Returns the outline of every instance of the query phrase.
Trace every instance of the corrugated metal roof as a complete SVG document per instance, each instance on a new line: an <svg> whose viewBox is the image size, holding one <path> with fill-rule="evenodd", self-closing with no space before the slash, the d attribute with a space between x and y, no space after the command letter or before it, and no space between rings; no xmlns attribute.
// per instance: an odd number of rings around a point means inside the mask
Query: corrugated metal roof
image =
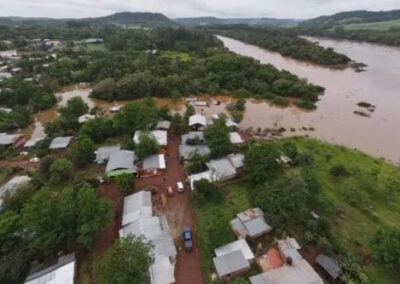
<svg viewBox="0 0 400 284"><path fill-rule="evenodd" d="M25 148L30 148L35 146L36 144L37 143L45 139L45 137L41 137L39 138L32 138L27 141L24 145Z"/></svg>
<svg viewBox="0 0 400 284"><path fill-rule="evenodd" d="M166 169L165 156L162 154L156 154L158 155L154 155L147 157L143 160L143 164L142 166L143 170L162 169Z"/></svg>
<svg viewBox="0 0 400 284"><path fill-rule="evenodd" d="M158 144L162 146L166 146L168 145L167 136L167 131L163 130L154 130L150 132L147 133L156 140ZM139 130L135 132L133 139L133 140L137 145L140 141L140 138L145 132Z"/></svg>
<svg viewBox="0 0 400 284"><path fill-rule="evenodd" d="M334 279L338 278L342 273L342 270L337 262L332 258L326 255L322 254L319 254L316 259L316 263L320 265L330 276Z"/></svg>
<svg viewBox="0 0 400 284"><path fill-rule="evenodd" d="M203 172L195 174L188 176L188 179L190 183L192 191L193 189L194 191L194 182L198 181L202 179L205 179L211 182L212 182L212 175L210 171L206 171L204 172Z"/></svg>
<svg viewBox="0 0 400 284"><path fill-rule="evenodd" d="M54 138L49 147L49 149L60 149L67 148L72 138L72 136L68 136L66 137L58 137Z"/></svg>
<svg viewBox="0 0 400 284"><path fill-rule="evenodd" d="M264 214L260 208L252 208L237 214L237 218L233 219L231 223L232 228L236 234L243 238L247 235L251 237L257 237L272 230L272 229L266 222L264 218Z"/></svg>
<svg viewBox="0 0 400 284"><path fill-rule="evenodd" d="M12 134L0 133L0 145L10 145L14 143L21 137L22 137L22 134Z"/></svg>
<svg viewBox="0 0 400 284"><path fill-rule="evenodd" d="M238 132L232 132L228 133L230 134L230 140L232 144L239 144L243 143L243 140Z"/></svg>
<svg viewBox="0 0 400 284"><path fill-rule="evenodd" d="M237 173L236 170L231 164L228 159L224 158L223 159L213 160L211 160L207 163L206 164L210 171L211 171L213 180L218 181L222 181L233 178L235 177Z"/></svg>
<svg viewBox="0 0 400 284"><path fill-rule="evenodd" d="M204 135L204 132L200 131L192 131L182 135L181 138L182 144L187 144L187 140L190 139L198 139L200 144L207 144L207 142Z"/></svg>
<svg viewBox="0 0 400 284"><path fill-rule="evenodd" d="M195 146L189 145L180 145L179 150L180 157L187 159L192 155L195 153L197 153L203 156L206 156L210 154L210 149L208 146L198 145L193 145Z"/></svg>
<svg viewBox="0 0 400 284"><path fill-rule="evenodd" d="M237 169L243 167L244 163L244 161L245 155L241 153L237 153L239 154L231 154L227 156L227 157L233 166Z"/></svg>
<svg viewBox="0 0 400 284"><path fill-rule="evenodd" d="M25 284L73 284L75 276L75 254L71 254L60 258L56 264L36 273L32 274L26 279Z"/></svg>
<svg viewBox="0 0 400 284"><path fill-rule="evenodd" d="M171 122L166 120L162 120L158 121L158 122L156 126L156 129L161 129L168 130L170 128L171 124Z"/></svg>
<svg viewBox="0 0 400 284"><path fill-rule="evenodd" d="M133 151L124 150L120 150L112 153L109 158L106 168L106 172L108 172L116 170L126 169L132 171L132 173L136 172L137 170L136 166L134 164L135 159L135 155Z"/></svg>
<svg viewBox="0 0 400 284"><path fill-rule="evenodd" d="M199 124L203 126L206 126L206 117L199 114L196 114L189 117L189 126L193 126L194 125Z"/></svg>
<svg viewBox="0 0 400 284"><path fill-rule="evenodd" d="M280 268L276 269L251 277L250 278L251 284L322 284L324 283L321 278L308 263L306 260L303 259L291 265L286 265Z"/></svg>
<svg viewBox="0 0 400 284"><path fill-rule="evenodd" d="M98 148L95 152L96 156L96 162L98 162L100 163L105 161L109 159L111 155L112 154L120 150L120 145L114 145L110 146L106 146Z"/></svg>
<svg viewBox="0 0 400 284"><path fill-rule="evenodd" d="M175 279L174 274L175 265L170 262L169 258L163 257L164 258L159 258L157 262L150 266L149 270L150 272L151 283L154 284L170 284L175 283Z"/></svg>
<svg viewBox="0 0 400 284"><path fill-rule="evenodd" d="M235 241L215 249L215 255L218 257L235 251L240 250L243 254L245 258L246 259L250 261L250 260L254 259L254 255L245 239L240 239Z"/></svg>
<svg viewBox="0 0 400 284"><path fill-rule="evenodd" d="M141 217L152 217L152 211L151 192L144 191L140 191L124 198L124 204L122 220L122 227L130 223L135 221Z"/></svg>
<svg viewBox="0 0 400 284"><path fill-rule="evenodd" d="M249 269L250 267L248 260L246 260L242 252L243 251L237 250L218 257L214 257L213 260L216 271L219 277L223 277L232 273L238 272L243 270L245 269Z"/></svg>

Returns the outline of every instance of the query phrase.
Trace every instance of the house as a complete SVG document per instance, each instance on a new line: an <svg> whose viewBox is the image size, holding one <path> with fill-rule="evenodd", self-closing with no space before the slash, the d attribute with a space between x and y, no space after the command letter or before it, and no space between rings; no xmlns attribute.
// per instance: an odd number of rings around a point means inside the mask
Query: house
<svg viewBox="0 0 400 284"><path fill-rule="evenodd" d="M49 149L55 150L62 149L66 149L70 143L72 136L67 136L69 137L57 137L53 139L49 147Z"/></svg>
<svg viewBox="0 0 400 284"><path fill-rule="evenodd" d="M168 145L167 132L168 131L162 130L155 130L148 133L148 134L155 139L160 146L164 146L164 147ZM137 145L140 141L140 138L145 132L139 130L135 132L133 139L133 140Z"/></svg>
<svg viewBox="0 0 400 284"><path fill-rule="evenodd" d="M25 148L30 149L34 148L37 143L45 139L45 137L40 137L36 138L32 138L25 142L24 147Z"/></svg>
<svg viewBox="0 0 400 284"><path fill-rule="evenodd" d="M182 144L191 145L197 144L198 145L205 145L207 144L207 140L205 139L204 132L200 131L191 131L181 136L181 140Z"/></svg>
<svg viewBox="0 0 400 284"><path fill-rule="evenodd" d="M244 256L241 250L235 250L235 251L213 258L213 262L215 267L218 278L222 279L227 278L238 275L248 272L250 268L250 264L248 260Z"/></svg>
<svg viewBox="0 0 400 284"><path fill-rule="evenodd" d="M229 133L230 137L230 140L232 144L242 144L244 142L242 138L238 132L231 132Z"/></svg>
<svg viewBox="0 0 400 284"><path fill-rule="evenodd" d="M73 284L75 277L76 263L75 254L71 254L59 258L57 263L45 269L35 273L29 275L25 281L25 284L60 284L58 283L67 284Z"/></svg>
<svg viewBox="0 0 400 284"><path fill-rule="evenodd" d="M0 51L0 58L5 59L17 59L18 57L18 55L17 50L8 50L4 51Z"/></svg>
<svg viewBox="0 0 400 284"><path fill-rule="evenodd" d="M188 176L188 179L192 190L195 190L194 186L194 182L198 181L202 179L205 179L209 181L209 182L213 182L211 171L207 171L203 172L195 174Z"/></svg>
<svg viewBox="0 0 400 284"><path fill-rule="evenodd" d="M9 113L13 111L11 108L1 107L0 106L0 110L6 113Z"/></svg>
<svg viewBox="0 0 400 284"><path fill-rule="evenodd" d="M204 130L207 124L206 119L206 117L199 114L196 114L189 117L189 128L194 131Z"/></svg>
<svg viewBox="0 0 400 284"><path fill-rule="evenodd" d="M106 146L98 148L95 152L96 157L95 160L98 164L102 164L109 160L109 159L111 155L112 154L120 150L120 145L114 145L110 146Z"/></svg>
<svg viewBox="0 0 400 284"><path fill-rule="evenodd" d="M121 106L117 105L116 105L112 107L111 106L110 111L111 113L115 113L119 111L121 108Z"/></svg>
<svg viewBox="0 0 400 284"><path fill-rule="evenodd" d="M83 124L85 122L96 118L96 116L94 115L89 114L85 114L83 115L78 118L78 122L81 124Z"/></svg>
<svg viewBox="0 0 400 284"><path fill-rule="evenodd" d="M20 134L12 134L0 133L0 145L9 146L14 144L24 135Z"/></svg>
<svg viewBox="0 0 400 284"><path fill-rule="evenodd" d="M158 121L158 122L156 126L156 129L161 130L169 130L171 126L171 122L167 120L162 120Z"/></svg>
<svg viewBox="0 0 400 284"><path fill-rule="evenodd" d="M186 160L196 153L202 156L207 156L209 155L211 151L209 147L208 146L200 145L193 145L195 146L187 145L180 145L179 148L179 152L180 158L182 158Z"/></svg>
<svg viewBox="0 0 400 284"><path fill-rule="evenodd" d="M142 170L145 171L153 171L162 170L166 169L166 165L165 156L162 154L157 154L144 158L143 161Z"/></svg>
<svg viewBox="0 0 400 284"><path fill-rule="evenodd" d="M20 188L25 186L30 182L31 178L28 176L15 176L1 187L0 188L0 206L1 206L3 202L2 199L8 194L12 195Z"/></svg>
<svg viewBox="0 0 400 284"><path fill-rule="evenodd" d="M228 159L224 158L220 159L214 160L211 160L207 163L206 164L210 171L212 175L213 180L216 181L223 181L231 179L235 177L237 173L236 169L234 168Z"/></svg>
<svg viewBox="0 0 400 284"><path fill-rule="evenodd" d="M226 157L230 162L232 165L236 170L240 170L244 165L244 161L245 155L241 153L236 153L238 154L230 154Z"/></svg>
<svg viewBox="0 0 400 284"><path fill-rule="evenodd" d="M254 255L245 239L240 239L235 241L215 249L214 252L216 256L217 257L218 257L231 253L235 251L241 251L244 257L247 261L251 262L255 259Z"/></svg>
<svg viewBox="0 0 400 284"><path fill-rule="evenodd" d="M0 81L2 81L6 79L8 79L12 77L12 74L8 72L1 72L0 75Z"/></svg>
<svg viewBox="0 0 400 284"><path fill-rule="evenodd" d="M238 124L231 119L230 118L226 120L226 124L228 128L232 131L237 130L239 126Z"/></svg>
<svg viewBox="0 0 400 284"><path fill-rule="evenodd" d="M335 280L336 279L342 274L342 270L337 261L331 257L328 256L323 254L321 254L317 256L315 261L331 278Z"/></svg>
<svg viewBox="0 0 400 284"><path fill-rule="evenodd" d="M295 262L302 259L302 257L298 251L300 248L300 246L294 238L287 237L286 239L279 240L278 243L278 247L282 257L286 263L288 261L292 262Z"/></svg>
<svg viewBox="0 0 400 284"><path fill-rule="evenodd" d="M324 282L311 266L304 258L294 263L285 265L285 266L262 273L249 278L251 284L323 284Z"/></svg>
<svg viewBox="0 0 400 284"><path fill-rule="evenodd" d="M259 208L254 208L241 212L236 215L237 217L230 221L231 226L233 231L234 231L238 238L245 238L248 236L252 238L255 238L260 236L271 231L272 227L267 224L265 220L263 211Z"/></svg>
<svg viewBox="0 0 400 284"><path fill-rule="evenodd" d="M132 174L137 172L137 168L135 164L136 157L133 151L124 150L120 150L111 153L106 167L106 172L107 176L111 177L119 175L128 174Z"/></svg>
<svg viewBox="0 0 400 284"><path fill-rule="evenodd" d="M131 195L124 197L124 202L122 220L122 226L132 223L142 217L152 217L152 209L151 192L147 191L140 191Z"/></svg>

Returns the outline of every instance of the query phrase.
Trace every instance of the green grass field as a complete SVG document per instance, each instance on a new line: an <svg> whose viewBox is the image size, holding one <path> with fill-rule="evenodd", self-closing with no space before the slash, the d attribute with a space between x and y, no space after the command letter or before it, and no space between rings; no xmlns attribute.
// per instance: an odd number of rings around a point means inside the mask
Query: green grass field
<svg viewBox="0 0 400 284"><path fill-rule="evenodd" d="M98 43L100 44L89 44L85 46L86 51L106 51L106 49L105 45L101 43L102 44Z"/></svg>
<svg viewBox="0 0 400 284"><path fill-rule="evenodd" d="M353 24L349 24L344 26L346 30L373 30L384 31L388 30L392 28L396 28L400 29L400 19L396 20L395 20L380 22L367 23Z"/></svg>
<svg viewBox="0 0 400 284"><path fill-rule="evenodd" d="M184 62L188 62L192 60L194 58L188 53L176 51L161 51L160 53L161 57L170 58L178 58L182 61Z"/></svg>

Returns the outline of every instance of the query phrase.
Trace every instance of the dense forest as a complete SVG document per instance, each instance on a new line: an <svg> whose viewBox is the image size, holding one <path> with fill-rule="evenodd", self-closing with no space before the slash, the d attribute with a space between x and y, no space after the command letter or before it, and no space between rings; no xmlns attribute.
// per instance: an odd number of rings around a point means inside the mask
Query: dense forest
<svg viewBox="0 0 400 284"><path fill-rule="evenodd" d="M298 34L292 30L286 29L264 28L254 28L242 26L238 26L224 27L226 26L217 28L217 32L222 35L237 39L248 43L257 45L290 57L323 65L329 65L346 64L350 62L350 58L345 55L337 53L331 48L324 48L315 43L309 41L298 36Z"/></svg>

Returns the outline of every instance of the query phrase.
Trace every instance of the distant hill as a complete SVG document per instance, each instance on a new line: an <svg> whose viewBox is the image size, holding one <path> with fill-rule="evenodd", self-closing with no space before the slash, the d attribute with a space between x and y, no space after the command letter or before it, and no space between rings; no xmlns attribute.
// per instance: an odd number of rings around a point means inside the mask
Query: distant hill
<svg viewBox="0 0 400 284"><path fill-rule="evenodd" d="M192 27L197 26L204 26L227 25L235 25L237 24L255 26L273 26L277 27L278 26L283 27L281 26L291 27L296 26L301 20L289 19L262 18L227 18L205 17L196 17L194 18L178 18L174 20L179 24Z"/></svg>
<svg viewBox="0 0 400 284"><path fill-rule="evenodd" d="M304 21L299 26L328 26L341 25L352 24L367 23L388 21L400 19L400 10L384 11L375 12L373 11L358 10L358 11L341 12L330 16L322 16L312 19Z"/></svg>
<svg viewBox="0 0 400 284"><path fill-rule="evenodd" d="M138 12L120 12L108 16L93 18L71 19L63 19L41 18L34 18L12 17L0 17L0 25L18 25L27 24L50 25L48 24L63 25L69 24L76 25L130 25L159 26L173 26L177 24L172 21L167 17L160 13Z"/></svg>

